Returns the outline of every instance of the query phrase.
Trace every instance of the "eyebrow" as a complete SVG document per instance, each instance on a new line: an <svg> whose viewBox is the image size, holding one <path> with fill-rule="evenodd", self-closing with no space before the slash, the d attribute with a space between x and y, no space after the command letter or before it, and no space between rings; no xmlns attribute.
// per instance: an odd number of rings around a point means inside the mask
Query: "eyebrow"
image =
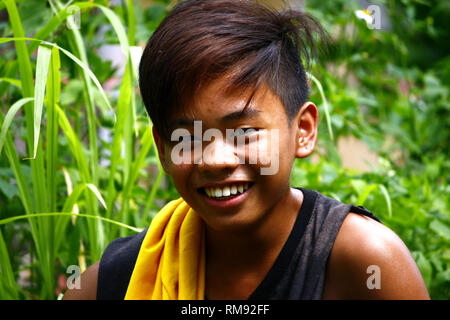
<svg viewBox="0 0 450 320"><path fill-rule="evenodd" d="M251 108L244 108L241 110L230 113L226 115L221 118L221 121L228 122L238 120L255 118L261 111L257 109ZM172 128L176 128L181 126L186 127L193 126L194 124L194 119L180 118L179 118L170 122L170 127Z"/></svg>
<svg viewBox="0 0 450 320"><path fill-rule="evenodd" d="M226 121L226 122L234 120L247 119L253 118L257 116L261 111L257 109L251 108L243 108L243 109L239 111L233 112L221 118L222 121Z"/></svg>

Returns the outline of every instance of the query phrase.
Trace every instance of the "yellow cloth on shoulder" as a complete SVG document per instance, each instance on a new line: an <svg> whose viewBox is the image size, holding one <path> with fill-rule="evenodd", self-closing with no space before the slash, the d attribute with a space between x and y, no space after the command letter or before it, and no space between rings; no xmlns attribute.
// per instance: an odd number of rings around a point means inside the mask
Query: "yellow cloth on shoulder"
<svg viewBox="0 0 450 320"><path fill-rule="evenodd" d="M181 197L169 203L154 217L141 246L125 297L126 300L204 300L205 278L205 248L203 220L198 215Z"/></svg>

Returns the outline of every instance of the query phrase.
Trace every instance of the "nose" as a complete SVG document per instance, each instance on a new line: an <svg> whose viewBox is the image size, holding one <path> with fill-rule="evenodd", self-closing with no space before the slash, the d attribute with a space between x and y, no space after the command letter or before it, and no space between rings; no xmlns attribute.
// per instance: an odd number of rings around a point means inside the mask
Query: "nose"
<svg viewBox="0 0 450 320"><path fill-rule="evenodd" d="M210 142L204 147L201 160L198 165L198 169L201 171L221 171L229 169L235 169L239 164L239 158L233 145L229 144L225 139L216 138Z"/></svg>

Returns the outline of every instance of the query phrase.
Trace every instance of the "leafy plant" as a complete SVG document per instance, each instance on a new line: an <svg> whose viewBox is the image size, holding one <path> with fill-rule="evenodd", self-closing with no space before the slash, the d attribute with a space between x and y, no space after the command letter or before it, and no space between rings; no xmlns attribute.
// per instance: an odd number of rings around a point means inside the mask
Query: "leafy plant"
<svg viewBox="0 0 450 320"><path fill-rule="evenodd" d="M1 287L0 298L55 298L56 274L64 274L64 266L79 263L82 267L98 260L106 245L120 235L126 235L128 230L139 230L128 225L147 226L156 207L152 207L162 178L162 171L151 174L142 171L151 162L158 163L148 120L143 109L137 110L135 69L137 62L132 53L135 48L135 30L133 1L128 1L118 12L97 2L77 2L67 6L56 0L50 0L44 10L51 18L31 37L26 37L20 14L31 10L29 2L16 4L14 0L4 0L3 4L8 13L13 35L0 38L4 50L14 50L18 58L7 61L2 69L2 87L3 105L13 102L6 114L0 114L1 135L0 140L7 163L2 159L1 164L12 169L3 191L15 185L18 191L9 190L9 195L17 193L21 205L16 212L2 212L0 235ZM87 47L81 32L83 21L72 20L73 16L82 12L83 17L93 15L112 29L125 57L126 65L116 100L104 90L89 64L88 56L97 57L92 47ZM21 226L22 234L31 232L34 262L24 266L36 281L25 291L15 285L21 262L20 256L8 258L17 250L23 254L25 248L14 244L17 237L7 229L26 218L26 224ZM25 120L25 154L19 154L15 146L21 137L12 136L13 123L24 114ZM113 134L111 144L99 143L98 130L103 127L109 128ZM61 101L72 90L74 81L81 84L79 95L71 100ZM109 167L100 165L101 153L108 150L111 154ZM31 177L24 178L23 163L30 165ZM150 186L143 183L151 175L157 180ZM147 215L138 214L145 205ZM78 242L76 249L66 241ZM18 71L20 82L13 79ZM128 21L128 30L124 26L124 21ZM107 67L104 72L112 74Z"/></svg>
<svg viewBox="0 0 450 320"><path fill-rule="evenodd" d="M378 5L386 10L381 19L390 19L386 30L369 29L365 21L357 19L355 11L364 9L355 2L340 1L326 2L308 2L306 11L311 12L331 30L333 37L333 51L325 63L317 64L312 71L321 82L331 116L332 131L336 141L343 137L353 136L365 143L379 158L379 163L368 172L364 172L342 168L341 158L329 132L329 125L321 124L317 160L312 162L298 161L293 176L293 183L319 190L342 201L367 207L400 236L411 251L421 271L432 298L437 299L446 299L450 297L449 229L450 225L449 174L450 163L448 159L450 134L448 123L450 106L449 101L449 57L447 21L450 15L450 7L437 1L423 2L410 1L392 2L379 1ZM321 104L323 93L313 87L312 100ZM356 149L353 157L360 157Z"/></svg>

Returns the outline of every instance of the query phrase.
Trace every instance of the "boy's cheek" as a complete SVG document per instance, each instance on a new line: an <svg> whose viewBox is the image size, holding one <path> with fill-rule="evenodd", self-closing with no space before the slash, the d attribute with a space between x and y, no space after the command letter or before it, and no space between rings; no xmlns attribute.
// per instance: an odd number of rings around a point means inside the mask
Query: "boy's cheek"
<svg viewBox="0 0 450 320"><path fill-rule="evenodd" d="M173 152L173 148L169 146L165 147L165 152L163 166L166 173L173 178L175 178L182 174L182 173L186 171L189 165L189 161L183 161L185 156L187 156L181 153L177 155Z"/></svg>
<svg viewBox="0 0 450 320"><path fill-rule="evenodd" d="M173 157L169 154L169 157L167 158L166 165L166 172L169 176L176 177L181 176L189 170L191 169L192 165L189 160L184 162L182 161L183 159L182 158L174 161Z"/></svg>
<svg viewBox="0 0 450 320"><path fill-rule="evenodd" d="M261 175L273 175L278 173L280 158L280 141L278 128L275 130L265 131L260 133L257 138L253 139L248 145L243 148L238 149L238 153L241 163L252 165L258 165Z"/></svg>

